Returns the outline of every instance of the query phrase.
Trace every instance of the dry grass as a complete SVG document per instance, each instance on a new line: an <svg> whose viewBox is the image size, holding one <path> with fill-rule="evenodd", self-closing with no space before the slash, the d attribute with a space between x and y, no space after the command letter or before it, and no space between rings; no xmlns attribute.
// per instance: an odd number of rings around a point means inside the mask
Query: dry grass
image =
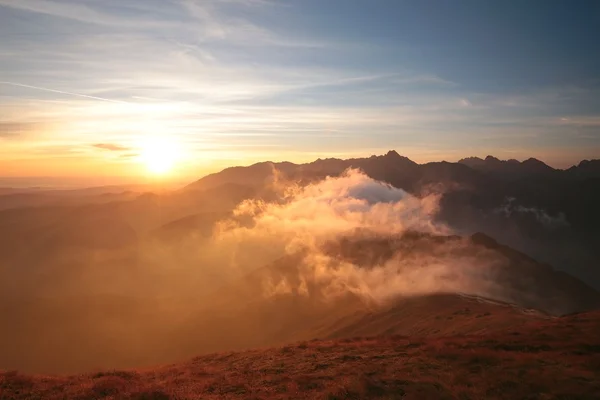
<svg viewBox="0 0 600 400"><path fill-rule="evenodd" d="M134 399L143 400L190 399L366 399L513 399L598 399L600 392L600 313L588 313L555 319L533 321L529 324L483 335L455 336L436 338L396 336L304 342L279 348L202 356L185 363L142 371L107 371L90 374L64 377L28 376L13 372L0 373L0 399Z"/></svg>

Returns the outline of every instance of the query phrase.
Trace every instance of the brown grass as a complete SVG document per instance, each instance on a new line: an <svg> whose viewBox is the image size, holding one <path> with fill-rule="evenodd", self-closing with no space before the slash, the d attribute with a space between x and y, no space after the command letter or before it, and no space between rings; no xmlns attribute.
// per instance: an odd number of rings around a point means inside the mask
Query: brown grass
<svg viewBox="0 0 600 400"><path fill-rule="evenodd" d="M395 336L305 342L278 348L206 355L181 364L137 371L107 371L84 375L57 377L24 375L14 371L0 373L0 399L131 399L144 400L191 399L366 399L518 399L598 399L600 392L600 313L589 313L553 319L533 321L527 325L483 335L455 336L438 338Z"/></svg>

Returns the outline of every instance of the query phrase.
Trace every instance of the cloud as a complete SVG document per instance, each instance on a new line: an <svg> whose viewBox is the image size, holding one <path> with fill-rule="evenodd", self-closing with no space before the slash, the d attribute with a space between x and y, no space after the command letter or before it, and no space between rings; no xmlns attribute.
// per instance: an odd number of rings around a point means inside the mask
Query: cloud
<svg viewBox="0 0 600 400"><path fill-rule="evenodd" d="M90 24L105 25L115 27L139 28L164 27L165 23L163 21L157 20L121 17L118 13L111 13L89 5L80 2L70 1L34 0L22 0L17 2L9 0L0 0L0 7L8 7L24 11L41 14Z"/></svg>
<svg viewBox="0 0 600 400"><path fill-rule="evenodd" d="M288 181L277 171L273 172L270 188L278 194L275 201L247 200L237 206L232 217L218 223L212 237L205 243L192 238L184 254L198 254L192 265L202 265L202 272L236 282L259 272L264 297L299 295L330 302L349 294L357 295L365 301L379 304L398 297L442 293L461 293L554 310L555 304L545 303L544 296L535 290L535 277L513 268L512 261L492 249L475 245L470 239L452 235L452 229L436 220L440 195L436 193L420 198L370 178L358 170L349 170L339 177L332 177L304 186ZM152 259L161 259L151 254Z"/></svg>
<svg viewBox="0 0 600 400"><path fill-rule="evenodd" d="M455 82L444 79L436 75L413 75L415 76L402 77L398 77L392 80L393 83L400 84L416 84L429 85L451 87L455 87L459 85Z"/></svg>
<svg viewBox="0 0 600 400"><path fill-rule="evenodd" d="M97 143L99 144L94 144L91 146L100 149L112 151L125 151L132 150L128 147L122 146L117 144L107 143Z"/></svg>
<svg viewBox="0 0 600 400"><path fill-rule="evenodd" d="M229 254L228 265L238 272L240 268L258 269L253 261L258 259L262 265L284 255L303 254L297 276L276 278L268 277L262 282L266 296L296 293L333 299L345 293L353 293L378 302L400 295L410 295L437 292L461 292L502 298L502 292L494 283L494 269L500 261L484 250L475 253L466 251L470 246L466 240L453 241L443 245L430 245L431 253L423 252L418 246L410 251L419 256L412 257L409 253L399 252L371 268L364 263L345 259L337 252L331 252L331 244L346 238L357 239L357 247L364 240L395 240L408 232L419 232L431 234L449 234L452 230L434 220L438 209L439 194L418 198L402 190L373 180L358 170L348 170L340 177L327 179L304 187L282 184L280 201L272 203L256 200L243 201L235 210L235 219L221 222L210 246L217 252ZM366 252L373 250L367 245Z"/></svg>
<svg viewBox="0 0 600 400"><path fill-rule="evenodd" d="M83 94L64 91L41 87L29 85L13 82L0 81L0 84L15 86L24 88L37 90L49 92L66 95L80 97L88 99L104 101L116 103L126 103L122 101L93 96Z"/></svg>
<svg viewBox="0 0 600 400"><path fill-rule="evenodd" d="M288 36L286 32L275 32L264 26L244 18L231 15L223 5L233 5L239 8L258 7L278 7L278 3L274 2L255 0L241 0L227 1L219 0L207 1L181 0L180 4L187 14L196 20L200 40L206 42L221 41L233 44L254 47L258 46L304 48L320 48L325 47L324 41L311 41Z"/></svg>
<svg viewBox="0 0 600 400"><path fill-rule="evenodd" d="M557 124L561 125L568 125L588 127L600 127L600 116L596 115L590 116L581 116L565 117L561 117Z"/></svg>
<svg viewBox="0 0 600 400"><path fill-rule="evenodd" d="M12 138L16 137L29 133L33 130L38 126L36 123L30 122L6 122L0 121L0 138Z"/></svg>
<svg viewBox="0 0 600 400"><path fill-rule="evenodd" d="M448 232L448 228L433 221L438 205L438 197L434 195L421 199L409 194L405 191L374 180L357 170L347 170L341 177L334 178L329 177L322 181L304 187L300 186L285 187L285 193L281 203L269 203L259 200L247 200L240 204L234 213L238 218L253 217L252 228L240 227L232 230L226 229L218 236L222 239L232 235L237 237L258 232L269 234L276 231L279 238L285 240L288 249L298 250L307 245L318 246L332 237L357 229L367 229L378 234L396 234L409 230L436 233Z"/></svg>
<svg viewBox="0 0 600 400"><path fill-rule="evenodd" d="M522 155L531 156L541 137L555 149L561 148L562 136L569 130L597 127L596 117L558 122L558 117L547 116L565 102L559 89L552 93L499 94L470 93L462 82L451 81L438 71L417 68L398 72L396 65L361 63L379 55L379 50L360 44L333 41L328 37L285 28L280 22L297 12L299 5L257 0L228 0L144 2L134 1L0 0L0 24L7 32L0 47L0 63L5 67L2 78L11 85L3 84L0 100L0 119L52 124L52 140L68 142L90 135L92 142L135 142L140 132L155 131L174 136L184 143L197 160L218 156L211 149L220 148L231 160L246 152L245 159L281 157L282 151L257 153L256 148L284 148L293 160L306 159L307 152L356 153L356 149L389 147L424 148L449 151L457 145L471 153L518 143ZM44 30L43 42L35 35L21 35L9 21L16 9L24 23ZM584 157L591 157L590 142L596 143L597 135L585 129L570 145L588 149ZM316 148L312 139L319 133L328 139ZM241 133L247 135L243 141L230 138ZM573 97L586 95L571 90ZM50 134L37 129L35 135ZM568 109L558 115L569 115Z"/></svg>
<svg viewBox="0 0 600 400"><path fill-rule="evenodd" d="M126 152L128 153L123 153L119 155L119 158L124 159L131 159L136 158L140 156L140 153L132 152Z"/></svg>
<svg viewBox="0 0 600 400"><path fill-rule="evenodd" d="M554 216L551 215L545 210L533 207L527 207L517 204L517 199L513 197L509 197L502 206L495 209L494 213L503 215L507 218L509 218L516 214L527 216L528 215L534 217L536 221L545 227L551 229L555 229L564 228L570 226L565 214L561 212Z"/></svg>
<svg viewBox="0 0 600 400"><path fill-rule="evenodd" d="M321 255L323 246L336 237L352 232L368 230L374 234L393 235L412 230L435 233L445 233L450 232L445 226L434 221L438 205L438 196L434 194L424 198L417 198L400 189L373 180L357 170L350 170L338 178L330 178L305 186L290 182L275 169L269 186L270 200L247 200L234 207L233 217L223 220L216 225L212 236L206 240L194 235L175 243L175 248L156 248L143 255L158 265L176 265L181 269L201 265L200 273L210 275L218 281L234 281L287 255L293 256L307 252ZM279 281L274 281L275 288L279 286Z"/></svg>

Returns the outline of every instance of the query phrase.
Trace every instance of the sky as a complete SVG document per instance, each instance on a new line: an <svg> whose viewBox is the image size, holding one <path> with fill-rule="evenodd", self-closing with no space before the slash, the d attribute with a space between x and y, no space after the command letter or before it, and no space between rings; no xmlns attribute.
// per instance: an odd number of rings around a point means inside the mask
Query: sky
<svg viewBox="0 0 600 400"><path fill-rule="evenodd" d="M494 155L504 159L537 157L561 169L600 154L600 1L575 1L279 0L0 0L0 177L139 177L161 169L160 157L169 166L171 177L195 178L231 165L245 165L262 160L304 162L320 158L369 156L393 149L417 162L456 161L462 157Z"/></svg>

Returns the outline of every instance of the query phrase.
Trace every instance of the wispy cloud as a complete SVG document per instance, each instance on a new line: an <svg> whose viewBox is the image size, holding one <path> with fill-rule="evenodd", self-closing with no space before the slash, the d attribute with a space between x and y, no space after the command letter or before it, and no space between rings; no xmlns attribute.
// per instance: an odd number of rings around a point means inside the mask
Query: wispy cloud
<svg viewBox="0 0 600 400"><path fill-rule="evenodd" d="M132 150L128 147L119 145L111 143L100 143L96 144L93 144L92 147L99 149L119 152Z"/></svg>
<svg viewBox="0 0 600 400"><path fill-rule="evenodd" d="M126 102L118 100L111 99L100 97L71 92L41 87L12 82L4 82L0 81L0 84L15 86L24 88L44 91L54 93L65 95L73 96L90 99L118 103L126 103Z"/></svg>
<svg viewBox="0 0 600 400"><path fill-rule="evenodd" d="M0 0L0 6L2 6L24 11L47 15L55 17L93 24L132 28L131 22L141 22L143 25L137 25L136 28L152 28L165 26L165 21L145 18L146 19L129 18L121 16L119 14L102 11L97 8L85 3L72 1L32 0L22 0L18 1L6 0Z"/></svg>
<svg viewBox="0 0 600 400"><path fill-rule="evenodd" d="M36 125L35 123L27 122L6 122L0 121L0 138L14 138L32 131Z"/></svg>
<svg viewBox="0 0 600 400"><path fill-rule="evenodd" d="M600 127L600 115L594 115L590 116L576 116L562 117L555 120L557 124L562 125L568 125L586 127Z"/></svg>

